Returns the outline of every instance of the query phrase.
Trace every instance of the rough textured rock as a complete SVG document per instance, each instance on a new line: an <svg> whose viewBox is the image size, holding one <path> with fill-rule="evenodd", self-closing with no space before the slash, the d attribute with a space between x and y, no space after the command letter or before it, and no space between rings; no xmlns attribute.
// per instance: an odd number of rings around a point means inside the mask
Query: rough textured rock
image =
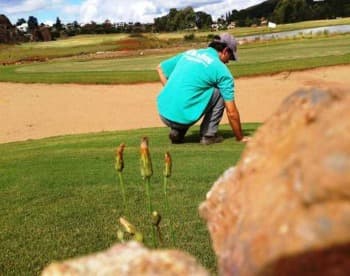
<svg viewBox="0 0 350 276"><path fill-rule="evenodd" d="M350 94L344 91L320 91L313 89L308 91L299 91L287 98L276 113L262 126L258 129L252 140L248 143L240 161L236 167L228 169L220 179L216 182L200 207L200 215L206 219L218 260L219 274L224 275L350 275Z"/></svg>
<svg viewBox="0 0 350 276"><path fill-rule="evenodd" d="M206 219L218 259L219 275L349 275L350 267L350 93L342 91L320 91L315 89L307 91L300 91L287 98L276 113L260 128L248 144L237 166L228 169L220 179L216 182L200 207L201 216ZM43 272L43 276L63 275L209 275L190 255L174 250L149 250L134 241L126 244L119 244L106 251L89 256L49 265Z"/></svg>
<svg viewBox="0 0 350 276"><path fill-rule="evenodd" d="M116 245L106 251L80 258L69 260L62 263L54 263L45 268L42 275L47 276L69 275L70 276L115 275L121 276L126 275L175 275L183 276L188 275L209 276L209 274L198 264L194 258L185 253L175 250L149 250L136 242L128 242L130 243Z"/></svg>

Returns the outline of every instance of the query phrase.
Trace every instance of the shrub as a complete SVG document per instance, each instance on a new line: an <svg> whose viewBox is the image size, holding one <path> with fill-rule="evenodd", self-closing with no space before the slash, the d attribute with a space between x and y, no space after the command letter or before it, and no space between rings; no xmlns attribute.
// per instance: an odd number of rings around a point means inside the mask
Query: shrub
<svg viewBox="0 0 350 276"><path fill-rule="evenodd" d="M185 41L194 40L195 39L195 35L192 33L190 34L188 34L184 35L184 39Z"/></svg>
<svg viewBox="0 0 350 276"><path fill-rule="evenodd" d="M207 39L209 40L213 40L216 35L216 34L211 33L207 35Z"/></svg>

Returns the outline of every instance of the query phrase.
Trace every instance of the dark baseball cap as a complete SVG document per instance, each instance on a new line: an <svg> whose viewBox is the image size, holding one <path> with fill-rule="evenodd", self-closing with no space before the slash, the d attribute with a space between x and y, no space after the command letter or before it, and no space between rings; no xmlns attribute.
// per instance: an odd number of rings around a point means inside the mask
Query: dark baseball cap
<svg viewBox="0 0 350 276"><path fill-rule="evenodd" d="M229 49L231 49L231 50L233 54L231 60L238 60L237 51L237 42L233 35L232 37L229 33L221 33L216 39L215 37L215 41L221 42L226 44Z"/></svg>

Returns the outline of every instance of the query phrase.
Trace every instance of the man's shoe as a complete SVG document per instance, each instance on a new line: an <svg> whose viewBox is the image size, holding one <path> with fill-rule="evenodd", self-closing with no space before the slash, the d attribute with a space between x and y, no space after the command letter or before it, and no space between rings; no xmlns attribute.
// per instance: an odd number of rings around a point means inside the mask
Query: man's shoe
<svg viewBox="0 0 350 276"><path fill-rule="evenodd" d="M204 145L208 145L216 143L219 143L225 140L224 139L222 136L218 135L213 135L215 136L204 136L200 139L200 143Z"/></svg>
<svg viewBox="0 0 350 276"><path fill-rule="evenodd" d="M178 131L174 129L171 129L170 133L169 134L169 139L171 140L172 144L179 144L184 143L184 135Z"/></svg>

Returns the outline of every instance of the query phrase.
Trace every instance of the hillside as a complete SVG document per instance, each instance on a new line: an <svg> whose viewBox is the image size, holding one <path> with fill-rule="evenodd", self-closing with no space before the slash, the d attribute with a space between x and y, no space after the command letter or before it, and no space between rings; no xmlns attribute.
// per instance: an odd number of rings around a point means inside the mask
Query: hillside
<svg viewBox="0 0 350 276"><path fill-rule="evenodd" d="M260 24L260 19L265 18L271 21L282 24L283 23L290 23L308 20L330 19L340 17L350 17L350 0L326 0L322 1L306 0L268 0L261 3L239 11L234 10L227 16L229 21L235 21L238 26L248 26L252 24Z"/></svg>

